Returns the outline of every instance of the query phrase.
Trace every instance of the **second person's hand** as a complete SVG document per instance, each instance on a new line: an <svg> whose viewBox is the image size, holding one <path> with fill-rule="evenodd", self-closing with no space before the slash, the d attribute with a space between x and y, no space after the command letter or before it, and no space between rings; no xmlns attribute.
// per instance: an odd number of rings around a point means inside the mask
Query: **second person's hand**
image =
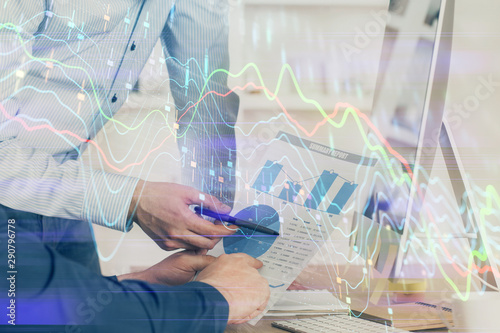
<svg viewBox="0 0 500 333"><path fill-rule="evenodd" d="M206 255L206 250L199 250L195 251L189 250L185 250L180 252L174 253L155 265L143 271L130 273L118 276L117 277L119 281L129 279L146 281L150 283L172 286L181 285L190 282L198 271L202 271L204 269L210 264L216 260L216 258L212 256Z"/></svg>
<svg viewBox="0 0 500 333"><path fill-rule="evenodd" d="M223 254L201 271L196 280L202 282L209 284L216 288L225 298L229 305L229 313L228 324L240 324L254 318L262 312L266 308L270 295L270 290L268 282L257 270L263 266L262 262L244 253L236 253L234 254Z"/></svg>

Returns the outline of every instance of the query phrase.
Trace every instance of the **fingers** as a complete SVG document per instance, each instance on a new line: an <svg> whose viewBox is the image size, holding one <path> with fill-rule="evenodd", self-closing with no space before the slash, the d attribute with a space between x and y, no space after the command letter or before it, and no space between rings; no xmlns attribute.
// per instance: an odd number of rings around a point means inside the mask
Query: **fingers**
<svg viewBox="0 0 500 333"><path fill-rule="evenodd" d="M184 228L171 230L168 235L163 236L152 232L148 229L143 228L158 245L163 249L168 251L181 248L190 250L203 249L212 249L221 238L216 236L224 236L233 234L237 229L228 228L220 222L214 224L200 217L191 211L186 207L183 220Z"/></svg>
<svg viewBox="0 0 500 333"><path fill-rule="evenodd" d="M199 249L195 246L183 241L179 239L175 240L169 240L165 241L164 239L159 239L157 240L153 239L158 245L161 248L166 251L172 251L180 249L193 250Z"/></svg>
<svg viewBox="0 0 500 333"><path fill-rule="evenodd" d="M184 235L177 236L175 237L179 237L178 242L185 245L183 248L195 250L208 250L212 249L216 245L219 240L218 238L207 237L198 234L188 230L184 232Z"/></svg>
<svg viewBox="0 0 500 333"><path fill-rule="evenodd" d="M256 269L260 269L263 265L263 263L259 260L252 257L244 253L233 253L235 254L223 255L219 257L223 260L231 260L238 259L238 261L242 262Z"/></svg>
<svg viewBox="0 0 500 333"><path fill-rule="evenodd" d="M253 319L263 312L267 306L269 299L269 295L268 295L265 301L255 310L249 315L244 318L238 320L238 319L235 320L230 323L232 324L241 324Z"/></svg>
<svg viewBox="0 0 500 333"><path fill-rule="evenodd" d="M265 308L265 307L261 309L260 308L256 310L247 317L245 318L243 322L245 322L252 319L256 317L260 314L262 313Z"/></svg>
<svg viewBox="0 0 500 333"><path fill-rule="evenodd" d="M163 250L170 251L179 249L194 250L204 250L211 249L214 247L218 240L201 236L186 230L182 235L171 236L167 239L153 239Z"/></svg>
<svg viewBox="0 0 500 333"><path fill-rule="evenodd" d="M214 262L217 258L210 255L206 255L207 251L206 249L198 249L196 250L185 250L177 253L174 255L179 255L179 258L188 266L194 271L201 271Z"/></svg>
<svg viewBox="0 0 500 333"><path fill-rule="evenodd" d="M248 316L248 320L252 319L256 317L265 310L266 307L268 303L269 297L267 297L267 299L252 313Z"/></svg>
<svg viewBox="0 0 500 333"><path fill-rule="evenodd" d="M226 225L222 223L224 222L217 220L215 220L214 223L216 225L222 225L229 230L233 232L236 232L239 228L238 226L232 225Z"/></svg>
<svg viewBox="0 0 500 333"><path fill-rule="evenodd" d="M192 255L189 260L192 262L190 264L194 271L200 271L204 269L209 265L215 261L216 259L215 257L208 255Z"/></svg>
<svg viewBox="0 0 500 333"><path fill-rule="evenodd" d="M256 269L261 269L259 268L263 267L263 262L248 255L241 253L239 254L243 256L243 260L250 266Z"/></svg>
<svg viewBox="0 0 500 333"><path fill-rule="evenodd" d="M188 229L196 234L201 235L208 237L215 236L224 236L231 235L237 230L234 226L230 228L222 224L214 224L202 218L196 214L192 212L189 213L187 223Z"/></svg>
<svg viewBox="0 0 500 333"><path fill-rule="evenodd" d="M209 251L206 249L198 249L193 252L197 255L207 255L205 254Z"/></svg>
<svg viewBox="0 0 500 333"><path fill-rule="evenodd" d="M245 322L256 316L263 311L269 299L270 291L267 280L261 276L257 270L263 266L262 262L244 253L238 253L236 254L224 254L220 256L210 265L200 272L198 281L207 283L218 289L229 304L229 323Z"/></svg>
<svg viewBox="0 0 500 333"><path fill-rule="evenodd" d="M190 230L184 230L182 234L178 233L174 236L168 236L168 239L152 239L163 249L169 251L182 248L188 250L202 250L206 251L213 248L220 240L220 237L216 237L209 235L206 229L202 231L198 230L194 232ZM224 230L226 234L231 233L231 234L235 231L228 231ZM202 219L204 221L209 224L213 226L211 223ZM226 228L223 226L217 226L220 228ZM208 234L206 237L205 234Z"/></svg>
<svg viewBox="0 0 500 333"><path fill-rule="evenodd" d="M200 192L194 189L192 189L189 193L188 199L190 204L195 204L202 205L206 208L215 212L222 214L229 214L231 210L230 207L222 203L215 197L211 195Z"/></svg>

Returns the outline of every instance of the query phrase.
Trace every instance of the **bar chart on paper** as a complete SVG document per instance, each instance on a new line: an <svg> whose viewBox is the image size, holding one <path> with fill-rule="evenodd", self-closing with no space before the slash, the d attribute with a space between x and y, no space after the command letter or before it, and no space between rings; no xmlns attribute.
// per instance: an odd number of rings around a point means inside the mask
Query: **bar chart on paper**
<svg viewBox="0 0 500 333"><path fill-rule="evenodd" d="M301 180L296 179L297 170L287 171L284 165L275 161L267 160L253 183L251 187L264 202L271 201L261 198L268 195L280 201L298 205L302 209L314 210L329 215L340 215L343 209L354 193L358 185L350 182L332 170L324 170L320 175ZM277 237L241 227L232 237L225 237L223 241L224 252L228 254L242 252L256 258L261 257L272 247ZM245 207L235 214L235 217L262 225L276 231L280 232L280 216L276 209L262 202L251 206ZM295 230L301 229L300 223L312 223L307 221L298 223ZM291 173L295 174L292 179ZM321 235L315 237L320 239ZM291 221L287 226L291 226Z"/></svg>
<svg viewBox="0 0 500 333"><path fill-rule="evenodd" d="M344 178L333 170L325 170L319 175L300 180L296 179L291 179L290 174L284 167L284 166L276 161L267 160L253 184L252 188L258 191L275 197L284 201L301 205L308 209L324 211L330 214L339 215L346 204L353 195L358 185ZM331 191L335 187L337 187L336 193L331 201L327 203L325 208L325 198ZM276 182L280 175L285 178L276 185ZM313 187L310 183L314 183ZM277 191L280 186L282 188Z"/></svg>
<svg viewBox="0 0 500 333"><path fill-rule="evenodd" d="M340 220L342 215L349 209L358 189L358 185L354 180L356 176L356 170L364 170L365 166L372 167L376 161L353 153L339 150L286 133L279 132L273 144L255 160L245 178L244 186L237 186L240 190L235 205L236 217L267 227L280 233L279 237L263 234L247 228L240 228L232 237L225 237L223 241L223 249L226 254L242 252L259 259L278 260L276 249L281 249L286 242L301 242L301 253L310 252L328 237L333 228ZM297 259L299 263L303 259Z"/></svg>

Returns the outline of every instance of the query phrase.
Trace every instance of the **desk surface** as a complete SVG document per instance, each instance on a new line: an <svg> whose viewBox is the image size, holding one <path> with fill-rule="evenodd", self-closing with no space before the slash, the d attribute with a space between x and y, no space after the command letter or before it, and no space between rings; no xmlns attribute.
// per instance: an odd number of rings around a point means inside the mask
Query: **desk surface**
<svg viewBox="0 0 500 333"><path fill-rule="evenodd" d="M450 323L452 319L451 313L438 310L432 307L422 305L414 302L421 302L433 304L439 304L443 301L450 298L453 293L452 289L443 278L435 277L426 283L425 290L406 295L389 291L387 278L376 278L370 279L370 283L363 283L356 289L347 291L345 282L339 284L331 282L332 273L328 272L329 268L324 266L308 267L299 277L296 281L313 289L327 289L332 291L334 295L343 301L350 304L352 310L360 312L366 315L392 320L394 326L407 330L416 331L424 330L437 331L445 331L440 316L445 316ZM306 316L300 317L265 317L254 326L249 324L231 325L227 327L226 332L236 332L240 333L253 332L286 332L271 326L272 321L296 318L307 318ZM362 267L351 267L346 270L341 270L345 275L345 280L353 278L355 283L362 275Z"/></svg>

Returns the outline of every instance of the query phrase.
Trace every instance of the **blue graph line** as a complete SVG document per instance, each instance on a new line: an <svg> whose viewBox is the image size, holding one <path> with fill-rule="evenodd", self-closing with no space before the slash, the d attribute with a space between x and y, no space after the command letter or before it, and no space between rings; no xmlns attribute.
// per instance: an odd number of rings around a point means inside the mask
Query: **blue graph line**
<svg viewBox="0 0 500 333"><path fill-rule="evenodd" d="M279 285L274 286L270 284L269 285L270 288L278 288L284 286L285 284L284 283Z"/></svg>

